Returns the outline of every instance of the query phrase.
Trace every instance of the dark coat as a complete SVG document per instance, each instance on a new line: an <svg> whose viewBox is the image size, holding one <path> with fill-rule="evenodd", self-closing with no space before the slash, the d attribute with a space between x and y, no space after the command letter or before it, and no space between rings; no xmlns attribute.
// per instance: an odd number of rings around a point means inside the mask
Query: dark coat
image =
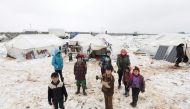
<svg viewBox="0 0 190 109"><path fill-rule="evenodd" d="M105 73L102 78L102 81L108 82L108 85L111 87L109 88L104 87L106 86L102 86L102 92L107 96L113 96L114 92L114 82L115 80L113 74L111 77L107 77L107 76Z"/></svg>
<svg viewBox="0 0 190 109"><path fill-rule="evenodd" d="M56 84L52 82L48 85L48 102L51 103L53 99L54 100L63 100L63 98L68 96L66 89L63 82L58 81L58 83Z"/></svg>
<svg viewBox="0 0 190 109"><path fill-rule="evenodd" d="M129 55L122 56L120 53L117 58L117 65L119 70L118 71L120 70L124 70L128 68L131 64L130 62Z"/></svg>
<svg viewBox="0 0 190 109"><path fill-rule="evenodd" d="M140 89L143 93L145 90L145 84L144 77L143 76L139 74L138 76L140 79L139 83L140 87ZM130 76L130 82L129 83L130 87L132 87L133 81L133 77L136 76L132 73Z"/></svg>
<svg viewBox="0 0 190 109"><path fill-rule="evenodd" d="M110 56L106 55L102 57L99 64L100 64L100 65L102 69L106 69L106 67L112 65L112 64Z"/></svg>
<svg viewBox="0 0 190 109"><path fill-rule="evenodd" d="M85 76L87 72L87 66L85 62L81 61L82 62L76 62L74 66L74 71L75 79L78 80L86 80Z"/></svg>
<svg viewBox="0 0 190 109"><path fill-rule="evenodd" d="M183 58L184 56L184 52L183 48L184 44L179 44L176 49L177 55L176 54L177 58Z"/></svg>

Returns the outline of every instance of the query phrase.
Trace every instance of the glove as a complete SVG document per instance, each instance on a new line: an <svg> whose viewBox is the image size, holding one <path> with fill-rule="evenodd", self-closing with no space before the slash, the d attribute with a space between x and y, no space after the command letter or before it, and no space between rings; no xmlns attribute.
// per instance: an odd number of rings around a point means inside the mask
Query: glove
<svg viewBox="0 0 190 109"><path fill-rule="evenodd" d="M64 103L65 102L67 101L67 96L66 95Z"/></svg>
<svg viewBox="0 0 190 109"><path fill-rule="evenodd" d="M52 105L51 101L50 103L49 101L49 105Z"/></svg>

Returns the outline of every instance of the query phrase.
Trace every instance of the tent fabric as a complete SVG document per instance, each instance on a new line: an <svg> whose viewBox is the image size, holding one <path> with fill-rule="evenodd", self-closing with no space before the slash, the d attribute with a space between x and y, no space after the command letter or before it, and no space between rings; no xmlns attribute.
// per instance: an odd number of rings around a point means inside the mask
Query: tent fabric
<svg viewBox="0 0 190 109"><path fill-rule="evenodd" d="M29 53L30 55L31 51L35 56L32 58L39 58L47 56L52 55L54 49L57 48L65 43L67 43L63 40L54 35L36 34L32 34L34 35L20 35L10 41L5 44L5 46L7 50L7 54L12 57L14 58L21 59L26 59Z"/></svg>
<svg viewBox="0 0 190 109"><path fill-rule="evenodd" d="M167 51L169 47L170 46L161 46L163 45L159 46L159 47L156 54L154 58L157 60L163 60L165 58Z"/></svg>
<svg viewBox="0 0 190 109"><path fill-rule="evenodd" d="M74 37L74 38L70 40L70 42L77 41L78 41L79 45L82 46L84 51L83 52L87 51L90 45L91 45L91 49L94 50L99 50L106 47L103 41L100 39L89 34L80 34Z"/></svg>
<svg viewBox="0 0 190 109"><path fill-rule="evenodd" d="M7 43L6 46L14 48L23 49L28 49L37 48L49 46L53 46L60 45L64 43L61 39L54 35L48 35L38 34L35 34L31 35L20 35Z"/></svg>
<svg viewBox="0 0 190 109"><path fill-rule="evenodd" d="M177 54L176 50L176 46L175 45L169 54L166 59L166 61L173 63L176 61L176 54Z"/></svg>

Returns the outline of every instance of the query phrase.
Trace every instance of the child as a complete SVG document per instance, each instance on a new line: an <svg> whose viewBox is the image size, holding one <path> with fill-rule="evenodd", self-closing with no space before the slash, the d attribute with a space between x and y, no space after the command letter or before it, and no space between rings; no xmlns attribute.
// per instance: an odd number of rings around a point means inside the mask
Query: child
<svg viewBox="0 0 190 109"><path fill-rule="evenodd" d="M86 78L85 78L87 71L87 67L86 63L82 60L83 56L79 54L78 54L76 58L77 58L77 61L74 66L74 72L75 78L77 82L77 90L76 94L79 94L80 93L80 89L81 85L83 89L83 95L87 95L86 91L85 93L86 87Z"/></svg>
<svg viewBox="0 0 190 109"><path fill-rule="evenodd" d="M65 101L66 103L68 95L65 87L62 81L61 83L59 80L59 76L58 73L52 73L51 77L52 81L49 85L48 88L48 101L50 105L54 105L54 109L58 109L58 104L59 106L59 108L64 109L65 109L63 104L64 104Z"/></svg>
<svg viewBox="0 0 190 109"><path fill-rule="evenodd" d="M63 58L59 49L56 48L54 51L54 54L52 60L52 64L54 67L56 73L59 73L62 83L64 81L64 77L62 75L63 66L64 66Z"/></svg>
<svg viewBox="0 0 190 109"><path fill-rule="evenodd" d="M103 74L102 81L102 92L104 93L105 103L105 109L113 109L112 98L113 98L114 90L114 76L112 74L113 68L110 64L110 66L107 66L106 69L106 73Z"/></svg>
<svg viewBox="0 0 190 109"><path fill-rule="evenodd" d="M125 87L125 96L128 97L129 95L129 82L131 73L130 72L130 67L128 67L124 70L123 75L123 83Z"/></svg>
<svg viewBox="0 0 190 109"><path fill-rule="evenodd" d="M135 66L135 69L134 67L133 72L130 77L130 86L132 89L132 102L129 104L133 107L136 107L138 99L139 92L141 91L142 93L145 92L145 83L144 78L141 74L140 76L140 69L139 68Z"/></svg>

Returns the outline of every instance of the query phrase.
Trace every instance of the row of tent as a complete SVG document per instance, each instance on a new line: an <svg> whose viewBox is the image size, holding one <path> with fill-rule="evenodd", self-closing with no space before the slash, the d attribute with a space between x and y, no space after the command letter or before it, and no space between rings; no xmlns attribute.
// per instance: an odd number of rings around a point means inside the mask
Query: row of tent
<svg viewBox="0 0 190 109"><path fill-rule="evenodd" d="M155 57L154 55L154 59L159 60L163 60L173 63L175 63L176 59L177 52L176 51L176 46L172 46L160 45L157 51ZM186 51L187 57L190 57L190 47L187 47Z"/></svg>
<svg viewBox="0 0 190 109"><path fill-rule="evenodd" d="M20 35L11 40L5 44L5 46L7 50L7 54L10 58L11 57L18 59L32 59L44 57L53 55L53 53L54 49L60 47L58 46L62 46L68 42L69 43L76 42L77 40L78 44L82 47L83 52L86 52L88 49L90 44L91 46L91 50L97 51L101 51L102 49L106 49L106 46L104 42L101 38L98 38L103 36L103 34L95 36L93 36L89 34L80 34L76 36L72 39L68 40L69 39L61 39L54 35L50 34L29 34L25 35Z"/></svg>

